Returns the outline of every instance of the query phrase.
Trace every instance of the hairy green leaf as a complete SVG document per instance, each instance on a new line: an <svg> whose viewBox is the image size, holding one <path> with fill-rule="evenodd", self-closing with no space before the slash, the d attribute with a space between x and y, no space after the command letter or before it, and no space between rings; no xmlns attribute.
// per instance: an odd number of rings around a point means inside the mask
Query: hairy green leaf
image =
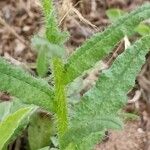
<svg viewBox="0 0 150 150"><path fill-rule="evenodd" d="M85 71L93 67L97 61L98 61L108 54L113 48L124 36L125 35L132 35L134 32L134 28L142 21L150 17L150 4L148 3L139 8L129 14L125 15L119 19L114 24L107 28L104 32L95 34L95 35L79 48L76 51L68 60L67 64L65 66L67 79L66 84L71 82Z"/></svg>
<svg viewBox="0 0 150 150"><path fill-rule="evenodd" d="M140 40L135 43L134 45L127 49L124 53L119 56L110 69L103 72L100 77L96 84L91 90L86 93L81 101L75 108L75 112L73 117L71 121L71 125L70 129L64 138L66 139L67 137L67 140L63 140L65 146L67 141L71 142L70 143L74 141L74 143L77 143L77 150L80 146L79 140L80 141L91 133L101 131L105 129L116 128L115 124L119 126L120 125L118 121L113 118L116 116L118 116L117 113L120 108L125 104L127 98L126 97L127 92L132 88L135 83L135 77L140 70L141 67L145 60L145 56L148 51L149 51L150 45L150 35L144 37ZM84 130L81 128L85 128ZM83 149L87 149L86 147Z"/></svg>
<svg viewBox="0 0 150 150"><path fill-rule="evenodd" d="M40 115L40 113L36 113L31 116L30 123L28 129L28 137L30 148L32 150L36 150L50 145L50 136L52 136L53 132L53 121L51 117L47 115L41 113Z"/></svg>
<svg viewBox="0 0 150 150"><path fill-rule="evenodd" d="M53 5L53 0L42 0L43 10L45 18L45 26L46 30L45 33L45 37L46 39L39 37L35 37L32 39L32 43L34 46L38 51L37 66L37 70L38 74L42 77L45 77L48 71L48 70L50 63L50 58L53 57L55 56L53 55L58 55L63 58L64 58L65 51L63 47L62 49L64 43L67 39L68 34L64 32L61 32L58 26L57 20L56 18L55 9ZM59 45L60 47L56 46ZM53 44L58 44L56 45ZM63 52L62 50L63 48Z"/></svg>
<svg viewBox="0 0 150 150"><path fill-rule="evenodd" d="M50 61L48 56L47 53L47 49L40 48L42 49L40 50L39 48L38 56L36 62L37 72L39 76L44 77L45 77L49 69L49 61Z"/></svg>
<svg viewBox="0 0 150 150"><path fill-rule="evenodd" d="M141 23L138 25L139 26L135 28L135 31L139 33L141 36L146 36L144 35L150 34L150 26L143 23Z"/></svg>
<svg viewBox="0 0 150 150"><path fill-rule="evenodd" d="M37 36L36 35L33 39L32 37L32 45L38 50L42 50L44 51L45 49L46 55L47 53L49 59L52 58L57 57L61 58L65 58L65 50L64 46L61 46L61 47L55 44L50 43L47 39Z"/></svg>
<svg viewBox="0 0 150 150"><path fill-rule="evenodd" d="M1 121L7 116L10 114L10 111L12 103L5 101L7 102L1 102L0 105L0 121Z"/></svg>
<svg viewBox="0 0 150 150"><path fill-rule="evenodd" d="M2 58L0 58L0 91L6 91L10 93L12 95L18 98L24 103L30 104L34 104L43 108L49 111L54 111L53 108L53 92L50 86L45 81L41 79L37 79L33 77L29 74L25 72L19 68L13 66L8 63Z"/></svg>
<svg viewBox="0 0 150 150"><path fill-rule="evenodd" d="M13 113L19 109L28 106L20 102L21 101L16 98L12 98L14 99L11 101L4 101L0 103L0 120L1 122L4 118Z"/></svg>
<svg viewBox="0 0 150 150"><path fill-rule="evenodd" d="M65 42L67 37L67 33L61 33L58 28L58 26L55 20L56 18L54 12L51 12L49 15L48 20L47 18L46 29L46 36L49 41L50 42L56 44L60 44L58 45L62 44L61 45Z"/></svg>
<svg viewBox="0 0 150 150"><path fill-rule="evenodd" d="M85 150L92 150L93 149L93 145L99 144L96 142L102 140L105 135L105 131L101 131L99 132L91 133L90 135L84 138L83 139L81 143L80 144L78 149L82 150L86 148L84 147L88 148Z"/></svg>
<svg viewBox="0 0 150 150"><path fill-rule="evenodd" d="M45 18L48 18L50 13L52 12L53 8L53 0L41 0L43 8L43 11Z"/></svg>
<svg viewBox="0 0 150 150"><path fill-rule="evenodd" d="M55 135L51 137L51 141L54 147L59 147L59 144L58 137Z"/></svg>
<svg viewBox="0 0 150 150"><path fill-rule="evenodd" d="M61 47L57 45L50 43L48 40L38 36L34 36L36 37L32 38L32 44L36 49L37 51L38 49L38 55L36 64L37 66L37 70L38 74L42 77L46 76L47 72L48 72L49 66L50 63L52 58L55 57L65 58L65 49L62 45Z"/></svg>
<svg viewBox="0 0 150 150"><path fill-rule="evenodd" d="M66 41L68 34L64 32L61 32L59 28L58 27L57 19L55 18L57 18L55 12L56 12L53 5L54 5L53 2L53 0L42 0L42 2L45 18L46 34L45 32L46 36L46 37L49 41L50 42L52 43L61 45Z"/></svg>
<svg viewBox="0 0 150 150"><path fill-rule="evenodd" d="M97 141L101 139L102 138L101 133L104 133L106 129L121 129L123 125L119 118L115 118L117 117L111 115L107 116L104 115L106 114L99 115L101 116L95 115L92 119L90 116L85 119L84 117L83 120L71 120L71 124L70 128L65 134L62 139L61 143L62 145L62 149L65 149L67 145L68 144L72 143L77 148L74 150L84 150L82 149L90 150L94 147L92 146L97 143ZM88 143L90 140L90 143L86 144L88 140ZM88 118L89 118L89 120L85 120ZM95 140L92 139L93 137ZM88 139L90 138L91 136L91 139ZM87 147L84 147L85 146Z"/></svg>
<svg viewBox="0 0 150 150"><path fill-rule="evenodd" d="M24 120L26 119L31 115L29 115L32 111L33 113L33 107L25 107L27 108L22 108L17 111L14 113L10 115L0 123L0 148L1 150L5 147L6 147L11 138L12 138L16 135L18 134L19 130L20 129L22 128L23 129L28 122Z"/></svg>
<svg viewBox="0 0 150 150"><path fill-rule="evenodd" d="M125 14L125 12L117 8L110 8L112 9L108 9L106 12L107 17L113 22L114 22L123 15Z"/></svg>

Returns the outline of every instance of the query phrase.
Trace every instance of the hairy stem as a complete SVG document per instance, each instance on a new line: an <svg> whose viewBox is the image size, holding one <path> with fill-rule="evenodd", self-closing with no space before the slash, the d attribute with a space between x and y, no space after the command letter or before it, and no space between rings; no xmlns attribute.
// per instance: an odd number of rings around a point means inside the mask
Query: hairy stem
<svg viewBox="0 0 150 150"><path fill-rule="evenodd" d="M67 105L65 89L64 80L64 69L62 60L59 58L54 58L53 61L53 71L55 79L54 78L55 82L55 107L57 123L58 136L59 142L61 138L67 130L68 128L68 114ZM61 147L61 142L60 144L60 149Z"/></svg>

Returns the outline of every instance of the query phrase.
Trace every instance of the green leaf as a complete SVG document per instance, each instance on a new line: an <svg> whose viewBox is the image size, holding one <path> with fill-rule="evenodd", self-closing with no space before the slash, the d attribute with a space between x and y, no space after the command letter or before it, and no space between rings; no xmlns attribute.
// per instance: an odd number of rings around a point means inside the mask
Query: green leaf
<svg viewBox="0 0 150 150"><path fill-rule="evenodd" d="M1 102L0 105L0 121L1 121L7 116L10 114L10 111L12 103L7 101L5 102Z"/></svg>
<svg viewBox="0 0 150 150"><path fill-rule="evenodd" d="M26 119L28 119L30 115L33 111L35 107L25 107L27 108L22 108L17 111L14 113L10 115L6 118L5 119L5 120L0 123L0 149L2 149L7 146L7 145L10 141L15 136L19 133L20 129L24 129L28 122Z"/></svg>
<svg viewBox="0 0 150 150"><path fill-rule="evenodd" d="M65 58L66 53L65 50L64 46L61 46L61 47L58 45L50 43L47 39L37 36L34 36L34 38L32 38L32 43L33 47L35 47L39 52L39 50L43 50L44 51L45 49L45 52L48 56L49 60L51 58L57 57L61 58Z"/></svg>
<svg viewBox="0 0 150 150"><path fill-rule="evenodd" d="M92 150L93 149L93 145L99 144L97 143L101 140L102 140L105 135L105 132L103 131L99 132L92 133L88 136L84 138L83 139L80 145L79 144L79 149L81 150L85 149L86 146L86 150Z"/></svg>
<svg viewBox="0 0 150 150"><path fill-rule="evenodd" d="M46 50L44 47L41 47L41 51L39 48L38 56L36 62L36 66L38 75L41 77L45 77L48 72L49 68L49 62L50 60L47 54L48 54L47 48Z"/></svg>
<svg viewBox="0 0 150 150"><path fill-rule="evenodd" d="M32 44L35 46L38 51L37 65L37 69L38 75L42 76L40 77L45 77L48 71L50 63L50 58L55 57L56 55L62 58L64 58L65 54L64 45L63 47L64 42L68 39L68 33L66 32L61 32L58 26L57 20L56 18L55 9L53 5L53 0L42 0L42 3L45 20L45 26L46 30L45 31L45 35L46 39L38 37L34 37L32 40ZM59 45L60 47L56 46ZM58 44L56 45L53 44Z"/></svg>
<svg viewBox="0 0 150 150"><path fill-rule="evenodd" d="M134 121L138 120L139 116L133 113L121 112L119 114L122 119L123 117L123 120L128 121Z"/></svg>
<svg viewBox="0 0 150 150"><path fill-rule="evenodd" d="M81 78L76 79L78 80L73 80L75 81L70 84L69 85L67 88L67 96L69 103L69 104L73 104L78 103L81 97L81 94L80 93L83 88L84 88L83 79Z"/></svg>
<svg viewBox="0 0 150 150"><path fill-rule="evenodd" d="M101 74L99 79L94 87L84 95L83 99L79 106L77 106L77 110L75 110L79 113L83 113L79 115L79 114L75 113L77 118L80 116L83 120L82 115L87 116L86 115L90 112L87 111L88 107L86 106L90 106L89 109L98 107L103 106L103 102L105 106L112 106L107 108L109 112L113 112L117 110L126 102L126 95L129 90L134 86L135 82L135 78L142 66L145 61L145 57L146 53L148 53L150 45L150 35L144 37L140 40L136 42L133 46L129 47L123 54L121 54L113 64L111 68L105 71ZM96 112L97 114L97 109L93 109L92 113L91 111L91 116L95 115ZM96 103L93 103L93 99L95 101L94 99L96 99ZM86 112L85 114L84 109L85 107ZM93 105L97 105L96 107ZM123 83L125 84L120 84ZM90 103L91 105L88 104Z"/></svg>
<svg viewBox="0 0 150 150"><path fill-rule="evenodd" d="M32 44L36 49L38 51L38 55L37 60L36 62L38 75L42 76L40 77L45 77L47 73L49 68L49 64L50 64L52 58L55 57L65 58L65 50L63 46L60 47L60 46L53 44L52 44L47 40L41 37L37 36L36 35L33 39L32 37Z"/></svg>
<svg viewBox="0 0 150 150"><path fill-rule="evenodd" d="M17 67L15 67L6 62L3 58L0 57L0 91L6 91L8 92L12 95L20 99L23 103L30 104L34 104L43 108L49 111L54 111L53 108L53 92L51 88L48 84L48 83L41 79L34 78L34 77Z"/></svg>
<svg viewBox="0 0 150 150"><path fill-rule="evenodd" d="M125 12L117 8L110 8L112 9L108 9L106 12L107 17L113 22L114 22L123 15L125 14Z"/></svg>
<svg viewBox="0 0 150 150"><path fill-rule="evenodd" d="M64 149L67 150L75 150L75 145L71 143Z"/></svg>
<svg viewBox="0 0 150 150"><path fill-rule="evenodd" d="M66 40L68 36L69 35L65 32L61 32L59 28L58 27L57 18L56 20L57 16L56 18L56 12L54 7L53 0L42 0L43 9L45 18L46 34L45 32L46 36L46 39L47 37L48 41L54 44L62 45Z"/></svg>
<svg viewBox="0 0 150 150"><path fill-rule="evenodd" d="M101 116L96 115L92 118L91 119L90 114L87 115L90 115L86 117L90 120L86 120L84 117L83 120L71 120L71 123L70 128L65 134L62 138L61 142L62 146L62 149L65 149L68 145L68 144L72 143L77 148L74 150L81 150L85 149L87 150L91 150L96 143L102 139L102 135L105 135L100 133L104 133L106 130L107 129L122 129L122 120L121 122L119 118L117 118L113 115L106 116L105 114L101 114ZM90 142L90 143L87 142L91 141ZM93 140L94 139L96 140Z"/></svg>
<svg viewBox="0 0 150 150"><path fill-rule="evenodd" d="M53 133L53 121L51 117L47 115L41 113L40 115L40 113L36 113L35 115L34 113L30 120L30 124L28 128L28 137L30 148L32 150L36 150L50 145L50 137Z"/></svg>
<svg viewBox="0 0 150 150"><path fill-rule="evenodd" d="M67 38L65 37L67 37L67 33L63 33L59 30L58 25L56 22L56 16L54 12L51 12L49 15L48 20L47 18L46 29L46 37L49 41L50 42L56 44L61 45L65 42Z"/></svg>
<svg viewBox="0 0 150 150"><path fill-rule="evenodd" d="M66 84L69 83L79 76L83 74L83 72L93 67L98 61L111 52L111 51L114 47L125 35L129 36L133 34L134 32L134 28L142 21L150 17L150 4L146 2L146 4L139 8L129 14L125 15L119 19L113 24L104 31L105 32L95 34L95 35L85 42L81 47L77 49L73 55L68 59L68 61L65 66L67 79Z"/></svg>
<svg viewBox="0 0 150 150"><path fill-rule="evenodd" d="M1 122L4 118L13 113L19 109L28 106L20 102L21 101L16 98L12 98L14 99L11 101L5 101L0 103L0 120Z"/></svg>
<svg viewBox="0 0 150 150"><path fill-rule="evenodd" d="M57 137L56 136L52 136L51 139L51 141L54 147L58 147L59 146L59 142Z"/></svg>
<svg viewBox="0 0 150 150"><path fill-rule="evenodd" d="M41 149L37 149L40 150L60 150L56 148L45 147Z"/></svg>
<svg viewBox="0 0 150 150"><path fill-rule="evenodd" d="M86 93L80 103L75 107L74 111L74 115L71 120L71 125L69 130L63 138L68 140L63 140L63 145L67 146L67 142L73 143L77 144L77 149L80 145L80 141L84 138L92 133L115 128L120 126L119 120L114 118L118 116L118 112L126 102L127 98L126 95L129 90L134 86L135 82L135 78L143 64L145 60L145 56L148 52L150 47L150 35L144 37L140 40L136 42L133 46L129 47L124 53L120 55L109 70L103 71L99 79L94 87ZM87 149L86 147L83 149Z"/></svg>
<svg viewBox="0 0 150 150"><path fill-rule="evenodd" d="M49 150L49 147L45 147L43 148L37 150Z"/></svg>
<svg viewBox="0 0 150 150"><path fill-rule="evenodd" d="M142 36L144 36L150 34L150 26L143 23L141 23L137 26L139 27L134 28L136 29L134 30Z"/></svg>
<svg viewBox="0 0 150 150"><path fill-rule="evenodd" d="M53 11L53 0L41 0L43 8L43 10L45 18L48 18L50 13Z"/></svg>

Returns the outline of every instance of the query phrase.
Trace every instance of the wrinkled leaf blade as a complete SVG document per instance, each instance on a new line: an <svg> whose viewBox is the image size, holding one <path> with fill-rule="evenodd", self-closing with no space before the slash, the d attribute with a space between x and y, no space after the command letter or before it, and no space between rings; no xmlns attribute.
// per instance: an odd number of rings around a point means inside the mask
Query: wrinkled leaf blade
<svg viewBox="0 0 150 150"><path fill-rule="evenodd" d="M98 143L97 142L96 139L100 141L100 139L103 137L99 134L102 133L106 131L106 129L122 129L123 125L121 120L117 117L114 116L116 115L105 116L103 113L101 116L95 115L95 117L91 118L89 116L89 120L87 122L87 120L83 118L83 120L73 120L72 119L70 128L63 137L62 140L62 145L64 149L69 145L66 145L72 143L77 148L74 150L82 150L82 148L85 149L89 150L89 146L93 148L94 144ZM91 143L86 144L87 142L91 141ZM95 138L95 140L91 139L88 138ZM99 135L99 139L98 137ZM94 136L91 136L92 135ZM83 147L84 146L86 147Z"/></svg>
<svg viewBox="0 0 150 150"><path fill-rule="evenodd" d="M83 74L83 72L93 67L94 65L108 54L109 54L114 47L125 35L129 36L135 33L134 29L140 22L149 18L150 16L150 4L146 2L146 4L130 13L120 18L113 24L104 31L105 32L95 34L95 35L88 40L80 47L76 50L68 60L68 61L65 66L66 72L66 78L67 76L66 84L67 84L73 81L74 79Z"/></svg>
<svg viewBox="0 0 150 150"><path fill-rule="evenodd" d="M34 104L43 108L49 111L54 111L53 108L53 93L52 89L48 84L47 82L41 79L36 78L27 73L21 69L12 65L11 65L7 62L1 57L0 58L0 91L10 93L11 95L16 97L24 103L29 104Z"/></svg>
<svg viewBox="0 0 150 150"><path fill-rule="evenodd" d="M116 127L111 123L117 123L112 115L117 116L119 116L118 112L123 106L126 102L127 98L126 93L134 86L135 82L135 78L143 64L145 60L145 56L148 52L150 48L150 35L147 36L143 37L142 39L138 41L132 46L125 50L125 52L118 57L111 67L111 68L103 72L99 78L95 86L84 95L83 98L79 104L75 106L73 119L72 117L71 122L71 126L70 131L75 130L74 134L71 134L74 132L68 132L68 140L66 140L63 144L65 145L67 141L78 143L77 138L80 142L84 137L84 136L93 133L91 132L96 132L100 131L104 129L113 129ZM110 123L105 124L101 124L102 128L93 128L99 126L99 122L102 118L104 119L105 118ZM81 128L87 125L86 129L86 133L82 128L81 131L77 130L77 125ZM90 128L90 121L92 120L96 121L95 118L97 118L97 122L93 123ZM110 121L109 116L112 120ZM89 125L89 129L87 128Z"/></svg>

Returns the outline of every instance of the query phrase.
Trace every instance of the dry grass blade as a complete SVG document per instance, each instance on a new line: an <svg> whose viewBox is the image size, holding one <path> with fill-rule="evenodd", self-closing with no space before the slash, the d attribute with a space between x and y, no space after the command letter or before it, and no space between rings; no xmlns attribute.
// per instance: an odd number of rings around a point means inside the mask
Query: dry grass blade
<svg viewBox="0 0 150 150"><path fill-rule="evenodd" d="M69 15L76 14L80 20L82 22L87 25L91 26L95 31L98 30L96 25L92 24L91 22L84 18L82 14L75 8L76 4L77 6L80 1L73 6L72 2L69 0L64 0L61 7L59 15L62 17L60 17L59 26L60 26L65 19L65 18L69 16ZM69 7L69 11L68 9Z"/></svg>

